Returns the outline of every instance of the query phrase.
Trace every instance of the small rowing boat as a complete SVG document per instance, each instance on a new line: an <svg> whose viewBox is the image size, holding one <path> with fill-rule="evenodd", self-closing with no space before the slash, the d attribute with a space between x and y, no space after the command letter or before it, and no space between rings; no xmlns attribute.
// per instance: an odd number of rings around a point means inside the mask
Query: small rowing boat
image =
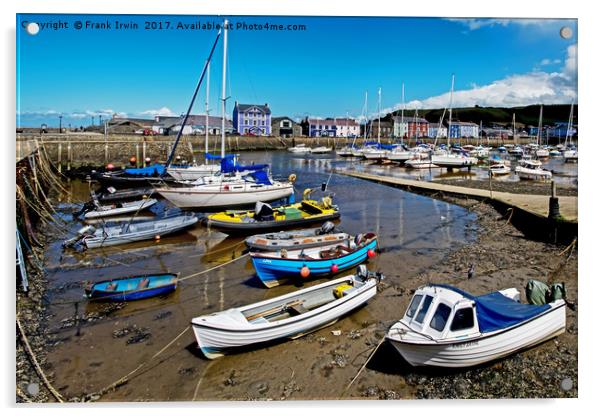
<svg viewBox="0 0 602 416"><path fill-rule="evenodd" d="M102 301L129 301L145 299L151 297L167 294L175 290L177 286L177 274L167 273L161 274L150 274L105 280L93 283L88 281L84 289L86 297L91 300Z"/></svg>
<svg viewBox="0 0 602 416"><path fill-rule="evenodd" d="M383 277L378 273L369 273L365 267L359 266L357 274L348 276L253 304L193 318L191 322L198 346L207 358L215 359L242 347L256 346L280 339L294 339L334 323L341 317L363 305L377 294L377 285Z"/></svg>
<svg viewBox="0 0 602 416"><path fill-rule="evenodd" d="M357 235L353 241L348 240L346 244L336 243L330 245L290 251L285 250L266 252L251 252L250 256L257 275L263 284L269 288L276 286L287 280L294 280L298 282L311 277L321 277L332 276L344 270L354 267L375 256L378 245L376 235L372 233L364 235Z"/></svg>
<svg viewBox="0 0 602 416"><path fill-rule="evenodd" d="M566 303L562 298L543 305L520 304L519 300L520 294L517 289L507 289L480 296L475 296L449 285L432 284L420 288L416 291L403 318L390 328L386 338L411 366L468 367L477 365L504 357L523 349L531 347L563 333L566 325Z"/></svg>
<svg viewBox="0 0 602 416"><path fill-rule="evenodd" d="M283 231L273 233L259 234L248 237L245 242L250 249L263 251L287 249L285 250L298 249L302 249L327 245L335 243L343 243L352 238L348 233L336 232L334 224L328 221L319 228L305 230Z"/></svg>
<svg viewBox="0 0 602 416"><path fill-rule="evenodd" d="M304 198L301 202L273 208L267 203L257 202L255 211L226 211L212 214L207 217L207 226L228 234L251 234L262 231L274 231L286 228L298 227L313 223L333 220L340 216L338 207L332 204L332 199L327 195L319 201Z"/></svg>

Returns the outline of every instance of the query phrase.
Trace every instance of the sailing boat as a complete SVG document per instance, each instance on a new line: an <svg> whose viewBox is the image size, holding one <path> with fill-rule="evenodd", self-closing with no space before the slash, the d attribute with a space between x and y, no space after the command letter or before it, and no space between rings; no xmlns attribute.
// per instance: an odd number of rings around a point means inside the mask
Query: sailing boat
<svg viewBox="0 0 602 416"><path fill-rule="evenodd" d="M405 85L406 84L402 83L402 97L401 120L401 131L400 133L401 141L400 145L396 146L387 156L387 159L394 162L398 162L403 163L408 160L412 158L412 152L407 149L403 142L403 138L405 133L405 121L404 117L405 103Z"/></svg>
<svg viewBox="0 0 602 416"><path fill-rule="evenodd" d="M209 107L210 85L210 63L208 59L206 64L207 68L206 98L205 103L205 163L199 165L195 164L186 166L171 165L167 167L167 173L175 179L179 181L191 181L198 180L200 177L212 175L220 171L220 164L211 164L207 163L209 160L208 138L209 134ZM183 124L181 130L185 127Z"/></svg>
<svg viewBox="0 0 602 416"><path fill-rule="evenodd" d="M220 174L209 181L203 179L203 183L191 186L177 187L167 187L159 188L158 192L176 206L180 208L198 208L205 207L210 208L228 206L241 206L253 204L260 201L267 202L289 197L294 194L292 174L289 182L279 182L272 179L267 165L239 166L233 155L225 155L226 74L227 64L227 37L228 21L226 20L223 27L224 34L223 43L223 53L221 110L222 115L221 160ZM194 94L189 111L192 107L196 93Z"/></svg>
<svg viewBox="0 0 602 416"><path fill-rule="evenodd" d="M517 166L515 167L515 171L521 180L542 180L544 181L552 179L552 172L543 169L541 161L535 159L530 155L523 155ZM542 124L543 106L540 106L540 111L537 135L537 143L535 144L528 145L528 147L536 149L538 148L539 144L540 133L542 128ZM544 149L536 150L536 157L538 151Z"/></svg>
<svg viewBox="0 0 602 416"><path fill-rule="evenodd" d="M441 154L433 154L431 158L432 163L440 167L454 168L469 167L476 165L478 161L475 157L471 157L464 153L452 153L450 150L450 141L452 125L452 115L453 93L455 75L452 75L452 80L450 94L449 119L447 141L447 150Z"/></svg>
<svg viewBox="0 0 602 416"><path fill-rule="evenodd" d="M566 149L563 153L564 161L567 162L578 162L578 153L572 142L573 126L573 101L570 108L570 114L568 123L567 128L567 133L565 139L565 145L564 143ZM567 141L570 143L567 146Z"/></svg>
<svg viewBox="0 0 602 416"><path fill-rule="evenodd" d="M540 111L538 128L537 135L537 144L535 153L538 158L545 158L549 157L549 152L547 149L539 147L541 146L540 140L541 142L541 132L543 127L542 125L543 105L540 105Z"/></svg>
<svg viewBox="0 0 602 416"><path fill-rule="evenodd" d="M388 150L382 147L380 142L381 130L381 88L379 88L378 93L378 123L377 144L373 145L367 146L362 150L363 155L366 159L373 160L381 160L385 158L388 154Z"/></svg>

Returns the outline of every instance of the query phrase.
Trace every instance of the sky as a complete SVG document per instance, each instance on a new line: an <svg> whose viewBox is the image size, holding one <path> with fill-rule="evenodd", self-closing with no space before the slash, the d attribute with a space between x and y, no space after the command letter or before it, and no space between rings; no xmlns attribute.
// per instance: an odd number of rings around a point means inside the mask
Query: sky
<svg viewBox="0 0 602 416"><path fill-rule="evenodd" d="M376 17L231 16L228 34L227 116L231 117L234 102L269 104L273 116L306 117L362 117L364 94L368 93L368 116L373 117L379 113L378 93L381 89L381 114L402 107L402 83L405 90L404 108L443 108L449 105L452 74L455 80L452 106L457 108L477 105L510 107L533 104L566 104L577 101L577 21L541 19L468 19ZM215 26L223 21L224 16L130 15L41 15L19 14L17 20L17 125L35 127L45 124L56 128L62 115L62 126L85 126L113 116L151 118L157 115L180 115L186 111L198 79L217 33ZM223 46L220 39L212 60L210 83L210 107L212 115L220 115ZM195 103L193 114L204 114L205 82ZM35 35L29 35L25 28L28 22L36 22L41 30ZM560 36L563 26L572 29L569 37ZM266 25L281 25L284 30L266 29Z"/></svg>

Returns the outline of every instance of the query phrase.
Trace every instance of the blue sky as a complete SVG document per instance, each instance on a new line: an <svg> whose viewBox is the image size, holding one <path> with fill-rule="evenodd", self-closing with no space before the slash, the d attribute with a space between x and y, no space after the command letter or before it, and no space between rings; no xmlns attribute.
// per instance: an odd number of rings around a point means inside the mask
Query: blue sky
<svg viewBox="0 0 602 416"><path fill-rule="evenodd" d="M405 85L406 108L427 108L442 107L448 105L451 74L455 74L454 107L481 105L508 106L535 104L569 103L577 98L576 80L577 20L397 18L335 17L252 17L232 16L231 24L305 24L305 30L274 31L233 29L229 33L228 115L235 102L269 104L275 116L286 115L296 118L307 116L360 116L366 90L369 96L369 113L377 113L377 89L382 87L382 107L385 111L400 107L402 81ZM93 116L106 118L114 114L149 118L156 114L179 114L185 111L216 32L212 30L177 29L177 23L220 23L223 17L206 16L81 15L17 15L17 124L23 126L58 125L58 115L63 114L63 125L89 125ZM222 51L220 42L213 60L211 75L211 114L219 115ZM76 21L96 23L110 22L110 29L74 29ZM42 29L32 37L22 28L25 21L39 23ZM204 86L195 105L194 113L204 112ZM115 21L138 24L138 29L117 30ZM163 30L145 30L146 21L162 22ZM565 26L573 29L570 39L560 37L560 29ZM64 22L69 27L55 30L47 24Z"/></svg>

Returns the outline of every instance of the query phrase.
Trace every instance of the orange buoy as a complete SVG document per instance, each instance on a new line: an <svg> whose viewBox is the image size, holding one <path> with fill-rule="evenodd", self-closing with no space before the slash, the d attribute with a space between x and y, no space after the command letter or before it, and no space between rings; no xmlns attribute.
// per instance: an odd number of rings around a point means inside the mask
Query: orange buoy
<svg viewBox="0 0 602 416"><path fill-rule="evenodd" d="M109 170L110 170L114 169L114 165L111 163L110 163L105 167Z"/></svg>
<svg viewBox="0 0 602 416"><path fill-rule="evenodd" d="M310 275L310 270L307 266L303 266L301 269L300 273L301 277L306 278Z"/></svg>
<svg viewBox="0 0 602 416"><path fill-rule="evenodd" d="M158 241L162 238L161 237L160 235L155 235L155 240Z"/></svg>
<svg viewBox="0 0 602 416"><path fill-rule="evenodd" d="M339 269L339 268L337 264L333 264L330 269L332 273L337 273Z"/></svg>
<svg viewBox="0 0 602 416"><path fill-rule="evenodd" d="M137 160L135 156L132 156L129 160L131 164L135 164Z"/></svg>
<svg viewBox="0 0 602 416"><path fill-rule="evenodd" d="M376 252L374 250L370 249L367 252L367 254L368 258L372 258L376 256Z"/></svg>

